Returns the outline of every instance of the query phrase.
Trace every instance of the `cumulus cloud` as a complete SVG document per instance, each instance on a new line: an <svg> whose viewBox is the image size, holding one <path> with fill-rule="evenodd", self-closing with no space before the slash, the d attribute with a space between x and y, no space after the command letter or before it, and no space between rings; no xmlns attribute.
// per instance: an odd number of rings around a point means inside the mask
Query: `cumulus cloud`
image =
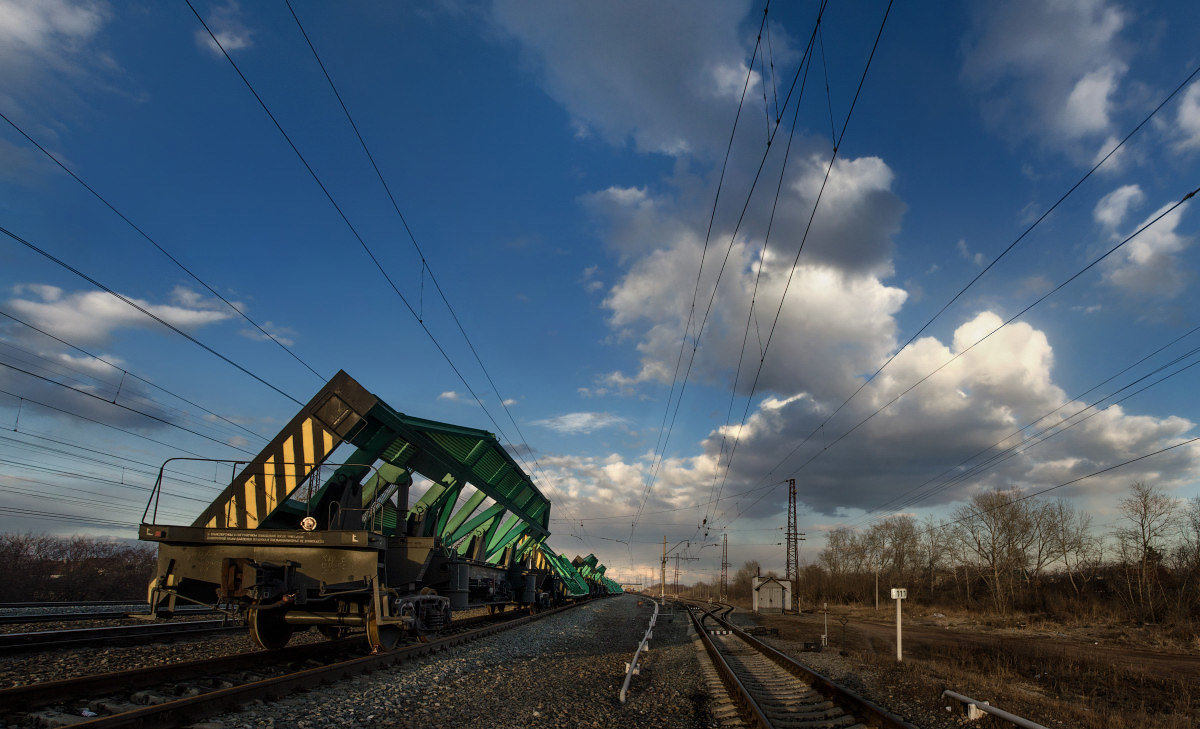
<svg viewBox="0 0 1200 729"><path fill-rule="evenodd" d="M444 391L438 395L438 400L457 401L462 400L462 396L458 393L454 391Z"/></svg>
<svg viewBox="0 0 1200 729"><path fill-rule="evenodd" d="M4 68L4 88L0 90L0 99L8 116L17 120L45 144L52 145L61 129L61 123L74 116L84 106L82 89L110 89L112 77L120 70L114 60L102 47L101 35L112 14L107 3L97 0L0 0L0 68ZM47 125L39 120L54 118L60 123ZM10 158L13 153L0 148L0 154Z"/></svg>
<svg viewBox="0 0 1200 729"><path fill-rule="evenodd" d="M534 68L547 92L567 109L578 137L594 133L611 144L621 146L631 139L637 150L677 156L688 154L709 157L720 153L746 77L749 56L738 30L751 5L746 0L648 3L632 0L582 4L501 0L493 6L493 21L502 32L519 41L530 67ZM773 36L777 57L786 55L786 40L781 33ZM673 28L673 33L661 33L663 27Z"/></svg>
<svg viewBox="0 0 1200 729"><path fill-rule="evenodd" d="M38 284L27 284L16 287L13 298L6 305L25 320L77 344L90 345L107 343L117 329L127 328L160 329L162 325L129 304L109 293L100 291L84 291L68 293L58 287ZM232 315L219 301L202 299L189 289L178 287L172 292L170 303L157 304L143 299L127 297L132 302L166 322L183 330L188 331L229 319Z"/></svg>
<svg viewBox="0 0 1200 729"><path fill-rule="evenodd" d="M1200 149L1200 80L1192 84L1184 96L1177 111L1176 120L1179 132L1179 140L1176 145L1177 149L1184 150L1195 150Z"/></svg>
<svg viewBox="0 0 1200 729"><path fill-rule="evenodd" d="M1002 3L975 3L973 32L965 39L962 78L980 94L985 119L993 126L1053 143L1060 139L1075 140L1106 133L1110 128L1111 99L1128 69L1128 51L1118 38L1127 21L1124 11L1104 0L1065 0L1054 2L1022 0Z"/></svg>
<svg viewBox="0 0 1200 729"><path fill-rule="evenodd" d="M1041 446L1024 450L969 479L939 481L922 489L921 508L952 503L980 490L1015 487L1033 491L1062 483L1177 442L1195 425L1184 418L1135 415L1113 405L1086 418L1066 419L1088 404L1070 401L1053 379L1054 353L1045 334L1025 323L1012 324L971 348L1003 322L997 313L985 311L960 324L948 343L929 336L915 342L823 430L816 430L836 401L802 395L763 398L743 428L716 428L702 443L699 455L665 460L649 508L679 508L699 504L703 514L715 473L723 479L722 436L741 437L719 508L717 527L740 513L742 520L777 516L786 504L786 493L763 488L769 476L784 476L808 461L798 474L802 501L812 511L831 517L875 508L964 461L970 466L1006 447L1032 445L1014 431L1053 412L1039 427L1080 423ZM1144 479L1172 489L1200 466L1200 448L1184 448L1069 487L1068 493L1079 498L1100 500L1122 492L1131 481ZM632 460L559 459L560 477L569 481L584 499L600 488L617 505L631 502L607 475L619 474L626 484L641 483L651 459L648 455ZM963 351L960 358L833 446L834 439ZM817 435L796 451L796 446L815 431Z"/></svg>
<svg viewBox="0 0 1200 729"><path fill-rule="evenodd" d="M541 420L533 421L533 424L566 434L586 434L598 430L623 425L629 421L625 418L605 412L576 412Z"/></svg>
<svg viewBox="0 0 1200 729"><path fill-rule="evenodd" d="M1115 230L1123 221L1131 208L1141 204L1145 197L1139 186L1135 184L1122 186L1104 196L1096 205L1093 212L1094 219L1106 228Z"/></svg>
<svg viewBox="0 0 1200 729"><path fill-rule="evenodd" d="M1192 238L1177 231L1188 204L1184 203L1125 245L1106 261L1104 276L1106 282L1126 293L1141 296L1174 297L1183 291L1192 275L1181 263L1181 254L1192 242ZM1134 230L1142 227L1171 207L1171 203L1160 208L1136 226Z"/></svg>
<svg viewBox="0 0 1200 729"><path fill-rule="evenodd" d="M777 328L789 334L773 340L759 387L789 391L836 383L847 385L851 372L872 370L894 344L894 314L906 298L904 291L884 284L879 277L891 271L891 240L905 208L890 190L893 174L879 158L843 159L835 166L810 232L806 225L828 162L813 154L790 172L766 255L753 230L729 244L730 232L720 230L700 276L700 292L712 292L722 272L710 314L705 321L708 293L700 298L701 309L689 317L704 244L703 234L684 221L704 221L703 216L681 210L677 202L638 192L635 205L607 207L618 249L632 253L636 248L623 241L642 239L642 254L632 259L624 276L611 287L603 305L610 311L610 323L620 336L636 341L640 359L639 371L607 373L598 384L605 391L632 395L640 383L671 381L683 331L692 317L694 327L706 322L694 375L713 382L733 374L750 321L749 352L762 351L781 298L784 302ZM841 353L833 359L821 351L826 346ZM614 200L610 190L601 197Z"/></svg>

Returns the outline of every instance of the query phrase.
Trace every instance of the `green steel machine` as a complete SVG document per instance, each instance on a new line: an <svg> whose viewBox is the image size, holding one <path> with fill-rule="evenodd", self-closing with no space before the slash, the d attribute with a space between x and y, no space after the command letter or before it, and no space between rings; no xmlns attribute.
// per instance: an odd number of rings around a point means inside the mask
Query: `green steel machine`
<svg viewBox="0 0 1200 729"><path fill-rule="evenodd" d="M576 566L547 547L550 502L498 442L486 431L411 417L394 410L346 374L339 371L252 461L243 464L226 488L189 526L161 524L157 520L167 464L162 467L140 528L140 539L159 543L157 572L149 586L149 602L156 615L168 618L180 602L222 606L244 613L255 643L270 650L285 646L295 630L315 626L330 638L363 628L373 650L389 650L405 635L420 635L449 625L454 611L483 605L494 611L510 606L533 610L566 600L621 591L591 555ZM355 449L342 464L327 461L343 443ZM423 477L424 493L410 505L415 475Z"/></svg>

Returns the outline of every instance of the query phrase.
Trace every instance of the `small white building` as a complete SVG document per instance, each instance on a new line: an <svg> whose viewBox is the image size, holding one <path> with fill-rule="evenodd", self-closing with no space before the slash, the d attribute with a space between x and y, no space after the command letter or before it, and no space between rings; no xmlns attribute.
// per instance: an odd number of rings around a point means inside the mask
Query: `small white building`
<svg viewBox="0 0 1200 729"><path fill-rule="evenodd" d="M761 613L782 613L791 603L791 584L785 581L774 577L754 576L752 580L752 607L754 612Z"/></svg>

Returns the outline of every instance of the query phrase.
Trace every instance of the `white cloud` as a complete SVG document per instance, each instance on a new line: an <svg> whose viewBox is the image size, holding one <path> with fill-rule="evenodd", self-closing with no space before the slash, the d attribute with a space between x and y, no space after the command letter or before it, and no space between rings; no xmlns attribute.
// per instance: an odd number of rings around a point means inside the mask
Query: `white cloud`
<svg viewBox="0 0 1200 729"><path fill-rule="evenodd" d="M240 7L235 0L213 10L206 22L216 40L202 28L195 31L195 39L198 46L207 50L219 57L223 57L222 49L230 54L251 46L254 32L245 25Z"/></svg>
<svg viewBox="0 0 1200 729"><path fill-rule="evenodd" d="M963 79L979 93L985 119L996 128L1017 136L1033 136L1053 145L1109 132L1111 99L1128 69L1129 50L1118 38L1127 21L1123 10L1103 0L1016 0L1001 3L975 3L974 30L964 42Z"/></svg>
<svg viewBox="0 0 1200 729"><path fill-rule="evenodd" d="M1109 126L1109 99L1115 90L1120 75L1124 74L1124 69L1113 66L1106 66L1087 74L1077 82L1067 98L1059 120L1059 126L1071 136L1077 137L1096 132L1104 132Z"/></svg>
<svg viewBox="0 0 1200 729"><path fill-rule="evenodd" d="M1122 186L1104 196L1096 205L1093 212L1094 219L1107 228L1115 230L1123 221L1131 208L1140 205L1145 197L1140 187L1135 184Z"/></svg>
<svg viewBox="0 0 1200 729"><path fill-rule="evenodd" d="M625 418L605 412L576 412L536 421L532 423L558 432L570 434L589 433L593 431L625 424L629 421Z"/></svg>
<svg viewBox="0 0 1200 729"><path fill-rule="evenodd" d="M515 399L510 398L502 401L502 405L506 407L510 407L516 405L518 401Z"/></svg>
<svg viewBox="0 0 1200 729"><path fill-rule="evenodd" d="M102 291L89 291L66 294L57 287L34 284L26 284L15 288L16 298L8 300L8 306L23 318L40 327L77 344L88 345L108 342L116 330L126 328L161 330L162 325L115 296ZM219 301L198 298L189 289L176 288L170 304L156 304L132 297L128 299L163 320L187 332L232 317Z"/></svg>
<svg viewBox="0 0 1200 729"><path fill-rule="evenodd" d="M1106 282L1127 293L1142 296L1174 297L1183 291L1192 275L1181 263L1180 255L1192 242L1190 237L1180 234L1177 229L1188 204L1184 203L1128 243L1107 260L1104 275ZM1169 203L1145 218L1134 230L1142 227L1161 214L1174 203Z"/></svg>
<svg viewBox="0 0 1200 729"><path fill-rule="evenodd" d="M983 267L987 262L986 258L981 252L971 253L965 239L960 239L956 245L960 255L965 259L971 262L978 267Z"/></svg>
<svg viewBox="0 0 1200 729"><path fill-rule="evenodd" d="M439 400L456 401L460 401L462 398L460 394L454 391L446 391L439 394L438 398Z"/></svg>
<svg viewBox="0 0 1200 729"><path fill-rule="evenodd" d="M764 398L746 423L724 493L726 497L762 485L766 475L785 476L816 455L799 474L801 500L816 513L833 515L856 509L872 509L1009 436L1020 427L1065 406L1041 426L1059 422L1087 404L1069 401L1053 379L1054 353L1045 334L1022 322L1007 326L874 417L844 440L826 449L825 445L1003 323L1000 315L985 311L959 325L948 345L929 336L914 343L825 429L784 464L780 460L816 428L846 392ZM1177 442L1195 425L1183 418L1134 415L1114 405L1040 446L1000 461L989 471L931 494L920 507L952 503L978 490L1000 487L1034 490L1062 483ZM703 443L700 455L665 460L648 508L673 508L705 502L716 472L722 433L718 427ZM1142 461L1065 490L1071 495L1100 502L1122 492L1131 481L1146 479L1169 489L1184 485L1200 465L1200 448L1190 448ZM581 498L612 499L607 511L629 500L608 476L617 473L629 483L643 483L651 456L631 460L559 459L553 461ZM786 493L778 490L751 507L752 496L723 501L718 525L743 510L748 518L778 515L786 504ZM1001 447L1021 442L1011 437Z"/></svg>
<svg viewBox="0 0 1200 729"><path fill-rule="evenodd" d="M501 0L493 5L493 20L503 32L519 41L531 67L535 69L546 91L567 109L578 137L592 130L607 142L621 147L631 138L639 151L673 155L692 154L710 158L720 153L745 76L749 54L738 31L751 5L745 0L703 0L696 2L640 2L633 0L592 3L531 2L527 0ZM773 36L777 59L786 55L786 39L781 31ZM674 29L669 33L660 32L665 26Z"/></svg>
<svg viewBox="0 0 1200 729"><path fill-rule="evenodd" d="M84 105L81 98L96 89L111 89L110 77L120 68L99 46L101 31L112 15L107 3L88 0L0 0L0 65L5 79L0 95L7 116L15 119L44 145L53 148L64 123L74 120ZM54 119L56 123L45 123L45 119Z"/></svg>
<svg viewBox="0 0 1200 729"><path fill-rule="evenodd" d="M0 47L9 49L0 51L0 57L6 58L22 53L45 55L58 53L62 49L73 49L94 36L110 15L108 5L102 2L72 2L68 0L0 0L0 39L4 40Z"/></svg>
<svg viewBox="0 0 1200 729"><path fill-rule="evenodd" d="M289 347L294 346L296 333L292 328L276 324L270 321L261 323L262 331L256 328L245 328L238 331L240 335L256 341L269 341L273 339L283 345Z"/></svg>
<svg viewBox="0 0 1200 729"><path fill-rule="evenodd" d="M1183 98L1177 111L1176 120L1179 129L1180 137L1176 147L1181 150L1195 150L1200 149L1200 81L1196 81L1189 88Z"/></svg>

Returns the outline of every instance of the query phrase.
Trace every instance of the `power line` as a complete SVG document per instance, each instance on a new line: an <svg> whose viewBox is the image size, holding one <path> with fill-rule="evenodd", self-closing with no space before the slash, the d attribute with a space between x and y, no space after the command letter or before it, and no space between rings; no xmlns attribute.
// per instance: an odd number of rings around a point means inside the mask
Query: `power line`
<svg viewBox="0 0 1200 729"><path fill-rule="evenodd" d="M200 454L193 452L130 430L109 424L72 411L61 408L1 389L0 393L17 399L22 403L29 403L57 412L105 427L173 449L197 457L202 457ZM16 425L10 431L19 432Z"/></svg>
<svg viewBox="0 0 1200 729"><path fill-rule="evenodd" d="M0 227L0 232L88 282L122 301L213 355L298 405L304 405L300 401L258 375L207 345L128 298L107 287L69 264L5 228Z"/></svg>
<svg viewBox="0 0 1200 729"><path fill-rule="evenodd" d="M154 477L158 476L159 471L152 465L131 459L118 459L149 467L156 470L144 470L124 465L119 462L113 462L80 454L38 443L34 443L13 438L8 436L0 435L0 441L5 441L20 447L36 449L75 460L118 468L125 472L137 473ZM184 485L195 486L217 491L222 491L220 487L202 481L188 480L173 477L172 480ZM21 432L21 435L43 438L57 444L79 448L83 450L102 455L110 455L92 449L88 449L27 432ZM166 471L166 473L173 473L186 476L191 475L176 471Z"/></svg>
<svg viewBox="0 0 1200 729"><path fill-rule="evenodd" d="M1144 224L1134 232L1061 283L967 347L961 350L947 361L911 385L816 453L792 472L793 476L815 460L832 447L908 393L1003 328L1079 277L1182 205L1200 192L1200 187L1186 194L1177 202ZM730 524L743 514L746 510L742 510L730 520ZM757 503L762 497L752 502Z"/></svg>
<svg viewBox="0 0 1200 729"><path fill-rule="evenodd" d="M312 167L229 53L189 0L185 1L214 44L218 48L284 139L350 231L379 272L436 348L500 434L508 441L512 441L489 410L419 314L386 271L373 251L363 238ZM515 459L520 460L519 455L514 455Z"/></svg>
<svg viewBox="0 0 1200 729"><path fill-rule="evenodd" d="M372 167L421 262L422 270L428 272L430 279L497 398L522 441L527 442L520 428L471 339L441 286L416 238L393 193L325 65L289 0L284 0L286 5L344 114ZM542 474L550 488L561 495L541 466L536 456L530 453L529 458L533 461L535 469ZM570 514L571 510L563 496L563 508ZM423 317L418 317L419 322L423 322Z"/></svg>
<svg viewBox="0 0 1200 729"><path fill-rule="evenodd" d="M970 345L958 352L944 363L918 380L835 439L794 471L793 475L801 470L815 459L859 428L901 398L1002 329L1072 282L1115 252L1200 192L1200 187L1182 196L1180 200L1146 223L1130 235L1049 291L1022 309L998 326Z"/></svg>
<svg viewBox="0 0 1200 729"><path fill-rule="evenodd" d="M1136 126L1101 159L1066 191L993 260L954 295L873 373L862 382L859 387L836 408L815 428L767 473L768 477L784 464L886 368L957 300L1023 240L1135 135L1190 82L1200 73L1199 64Z"/></svg>
<svg viewBox="0 0 1200 729"><path fill-rule="evenodd" d="M644 507L664 461L667 448L682 401L699 346L699 342L715 301L716 294L731 251L771 150L771 144L778 131L781 118L777 116L775 128L767 142L740 214L716 280L713 287L713 292L703 318L697 329L690 358L680 385L679 395L675 400L675 410L664 436L660 427L661 451L656 444L657 457L648 474L648 479L639 510ZM695 312L695 302L704 265L704 257L702 253L700 269L687 322L682 340L674 377L664 413L664 426L671 409L671 394L678 379L679 368ZM796 85L802 71L807 79L807 70L811 65L811 52L813 41L827 3L823 0L807 47L794 75L792 85L784 101L783 110L787 109ZM717 200L715 198L706 236L704 251L706 253L716 212ZM758 41L753 53L757 55L761 40L761 27ZM745 89L739 104L739 118L745 95ZM638 523L635 517L631 530L631 536ZM736 130L736 119L735 127L731 135L730 148L733 134ZM754 57L753 55L749 67L752 69ZM764 26L766 22L766 12L764 11ZM719 183L717 194L719 198L720 188ZM796 104L798 109L800 102L798 98ZM723 167L721 181L725 172ZM726 162L729 153L727 149ZM748 70L747 84L749 80Z"/></svg>
<svg viewBox="0 0 1200 729"><path fill-rule="evenodd" d="M858 101L889 16L892 2L889 0L859 82L836 143L833 148L823 180L813 204L809 219L791 267L771 326L769 330L741 422L736 435L730 457L727 461L721 487L718 491L718 501L731 468L733 455L740 440L741 433L747 419L751 402L765 364L765 360L777 326L782 314L783 306L818 209Z"/></svg>
<svg viewBox="0 0 1200 729"><path fill-rule="evenodd" d="M1035 421L988 448L965 460L888 503L908 495L906 502L890 511L892 513L917 503L991 469L1010 459L1044 443L1051 438L1086 422L1101 413L1100 405L1111 398L1171 366L1175 365L1200 352L1199 347L1125 385L1094 403L1078 410L1057 423L1052 424L1029 436L1020 443L994 454L986 460L951 478L924 494L916 495L918 490L982 454L1040 421ZM1108 404L1105 408L1120 404L1141 393L1193 368L1200 364L1200 359L1179 367L1174 371ZM1089 411L1094 411L1085 417L1075 420L1078 416Z"/></svg>
<svg viewBox="0 0 1200 729"><path fill-rule="evenodd" d="M224 416L218 414L199 404L126 369L122 368L100 356L78 346L0 309L0 315L31 329L122 373L171 396L260 440L267 440L263 436Z"/></svg>
<svg viewBox="0 0 1200 729"><path fill-rule="evenodd" d="M81 390L71 386L32 372L0 361L0 367L5 367L40 380L95 399L99 401L137 414L146 418L200 437L249 455L255 455L254 453L200 432L157 416L105 398L85 390Z"/></svg>
<svg viewBox="0 0 1200 729"><path fill-rule="evenodd" d="M242 308L237 307L164 248L153 238L101 195L61 161L4 114L0 112L0 117L30 143L58 166L148 242L185 273L290 355L294 359L319 378L323 380L327 379L318 372L288 347L246 314Z"/></svg>

